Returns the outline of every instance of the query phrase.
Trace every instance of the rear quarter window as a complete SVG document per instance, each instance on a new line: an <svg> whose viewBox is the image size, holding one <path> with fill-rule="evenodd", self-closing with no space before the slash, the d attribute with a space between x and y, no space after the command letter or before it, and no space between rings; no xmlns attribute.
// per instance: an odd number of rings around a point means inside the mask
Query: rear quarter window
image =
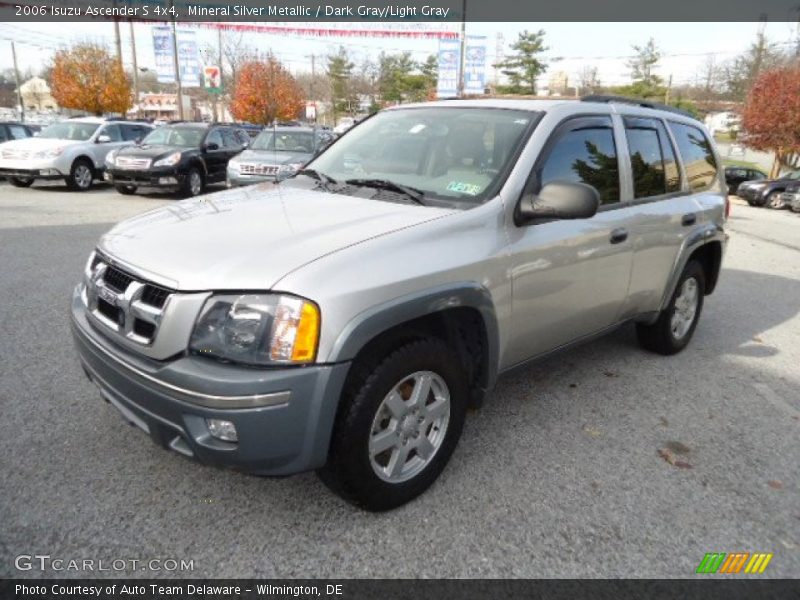
<svg viewBox="0 0 800 600"><path fill-rule="evenodd" d="M701 129L681 123L669 122L669 127L674 137L683 162L690 189L695 192L711 187L716 179L718 167L709 140Z"/></svg>

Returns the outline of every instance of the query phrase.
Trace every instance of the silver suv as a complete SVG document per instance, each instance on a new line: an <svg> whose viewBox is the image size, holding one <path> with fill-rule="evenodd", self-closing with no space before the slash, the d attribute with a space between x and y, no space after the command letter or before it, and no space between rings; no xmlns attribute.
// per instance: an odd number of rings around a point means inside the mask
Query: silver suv
<svg viewBox="0 0 800 600"><path fill-rule="evenodd" d="M0 176L5 176L15 187L30 187L36 179L46 180L63 179L71 190L84 191L90 188L94 180L102 178L106 157L110 151L129 145L142 138L152 130L152 126L145 123L111 120L94 117L69 119L49 125L34 137L7 142L0 147Z"/></svg>
<svg viewBox="0 0 800 600"><path fill-rule="evenodd" d="M81 362L104 398L166 448L202 461L265 475L284 475L315 469L327 485L350 501L371 511L400 506L425 490L443 470L457 444L468 407L479 406L504 371L631 322L644 348L668 356L685 348L694 333L706 296L715 289L725 245L726 196L720 160L703 125L682 112L609 98L590 101L472 100L399 106L361 122L290 179L274 184L229 190L125 220L101 238L72 300L73 331Z"/></svg>

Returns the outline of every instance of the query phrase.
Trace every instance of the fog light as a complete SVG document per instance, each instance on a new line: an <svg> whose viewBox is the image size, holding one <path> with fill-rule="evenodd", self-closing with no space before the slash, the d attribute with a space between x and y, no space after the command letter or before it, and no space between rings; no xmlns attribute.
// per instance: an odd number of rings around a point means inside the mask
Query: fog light
<svg viewBox="0 0 800 600"><path fill-rule="evenodd" d="M238 437L234 423L230 421L218 419L206 419L207 426L211 435L220 440L231 442L238 442Z"/></svg>
<svg viewBox="0 0 800 600"><path fill-rule="evenodd" d="M176 185L178 182L176 178L174 177L160 177L159 180L159 184L164 185Z"/></svg>

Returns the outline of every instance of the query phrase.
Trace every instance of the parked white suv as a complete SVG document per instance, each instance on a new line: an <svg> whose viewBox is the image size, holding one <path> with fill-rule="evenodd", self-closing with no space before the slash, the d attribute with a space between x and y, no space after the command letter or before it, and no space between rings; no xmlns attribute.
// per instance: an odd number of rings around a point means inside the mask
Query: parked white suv
<svg viewBox="0 0 800 600"><path fill-rule="evenodd" d="M63 178L70 189L84 191L90 188L94 180L102 177L106 155L113 149L132 144L150 131L152 126L145 123L87 117L70 119L54 123L46 127L35 137L7 142L0 149L0 176L6 177L13 186L20 187L30 187L36 179L50 180Z"/></svg>

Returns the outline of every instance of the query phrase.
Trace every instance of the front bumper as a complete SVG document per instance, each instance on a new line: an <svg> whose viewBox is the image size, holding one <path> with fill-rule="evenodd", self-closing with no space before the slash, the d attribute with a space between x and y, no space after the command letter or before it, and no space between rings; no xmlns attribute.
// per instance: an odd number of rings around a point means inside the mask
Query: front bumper
<svg viewBox="0 0 800 600"><path fill-rule="evenodd" d="M128 185L140 187L167 188L178 188L183 185L185 178L185 173L174 167L152 168L145 170L129 170L114 167L107 168L104 174L104 179L109 183L117 185Z"/></svg>
<svg viewBox="0 0 800 600"><path fill-rule="evenodd" d="M758 188L744 187L740 186L737 190L736 195L744 200L751 202L761 202L764 198L764 188Z"/></svg>
<svg viewBox="0 0 800 600"><path fill-rule="evenodd" d="M785 205L793 209L791 210L800 211L800 192L789 191L782 193L781 198Z"/></svg>
<svg viewBox="0 0 800 600"><path fill-rule="evenodd" d="M0 177L15 177L23 179L60 179L69 174L69 168L65 171L59 162L47 159L43 160L16 160L2 159L0 162Z"/></svg>
<svg viewBox="0 0 800 600"><path fill-rule="evenodd" d="M102 396L117 408L128 421L146 431L157 444L208 464L230 467L262 475L286 475L320 467L325 463L339 397L350 363L283 369L256 369L223 364L202 357L184 356L165 362L151 360L132 354L113 343L88 322L80 295L73 296L71 316L73 335L81 363L87 375L98 387ZM224 419L234 423L238 433L238 443L225 442L212 437L206 425L206 418Z"/></svg>

